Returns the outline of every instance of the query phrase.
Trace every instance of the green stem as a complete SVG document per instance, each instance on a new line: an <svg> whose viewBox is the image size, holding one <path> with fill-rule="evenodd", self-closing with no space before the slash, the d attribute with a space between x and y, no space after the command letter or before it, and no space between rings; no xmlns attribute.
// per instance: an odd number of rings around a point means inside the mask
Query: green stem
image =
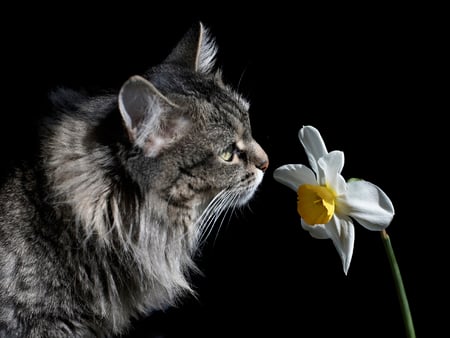
<svg viewBox="0 0 450 338"><path fill-rule="evenodd" d="M383 242L388 258L391 269L395 283L395 285L400 304L402 314L404 322L407 335L408 338L415 338L416 336L412 318L407 297L404 287L399 267L391 244L390 239L386 231L382 229L381 235Z"/></svg>

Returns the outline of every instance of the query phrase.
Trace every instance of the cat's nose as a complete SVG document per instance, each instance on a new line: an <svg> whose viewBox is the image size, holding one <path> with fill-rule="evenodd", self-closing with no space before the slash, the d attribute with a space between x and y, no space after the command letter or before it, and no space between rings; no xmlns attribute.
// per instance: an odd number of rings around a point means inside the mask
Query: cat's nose
<svg viewBox="0 0 450 338"><path fill-rule="evenodd" d="M269 160L267 155L260 145L258 143L254 142L253 147L253 152L254 156L253 161L256 167L262 171L265 172L269 165Z"/></svg>
<svg viewBox="0 0 450 338"><path fill-rule="evenodd" d="M269 161L268 159L256 165L256 167L264 172L266 171L269 165Z"/></svg>

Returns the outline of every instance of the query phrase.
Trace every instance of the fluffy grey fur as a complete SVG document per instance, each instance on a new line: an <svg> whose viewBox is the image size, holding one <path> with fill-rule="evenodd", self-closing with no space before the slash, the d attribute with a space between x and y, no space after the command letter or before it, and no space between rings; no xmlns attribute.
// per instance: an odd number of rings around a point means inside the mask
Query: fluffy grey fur
<svg viewBox="0 0 450 338"><path fill-rule="evenodd" d="M247 102L222 81L219 71L213 71L216 45L202 24L188 32L164 61L141 76L132 76L116 94L89 97L69 89L59 89L51 94L54 110L43 123L40 149L35 161L23 161L12 168L0 187L0 337L108 337L125 332L131 318L173 305L192 290L189 284L189 272L196 270L193 258L201 240L205 238L220 213L226 209L247 204L261 182L268 163L268 157L251 136Z"/></svg>

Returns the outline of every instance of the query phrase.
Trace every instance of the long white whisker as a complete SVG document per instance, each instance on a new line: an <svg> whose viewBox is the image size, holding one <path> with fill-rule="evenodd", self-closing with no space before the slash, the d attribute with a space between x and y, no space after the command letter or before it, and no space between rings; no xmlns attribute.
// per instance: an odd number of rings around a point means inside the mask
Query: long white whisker
<svg viewBox="0 0 450 338"><path fill-rule="evenodd" d="M234 197L233 196L233 192L229 190L224 190L219 193L213 201L207 208L208 209L202 216L201 224L199 228L200 234L200 241L202 244L211 233L214 225L222 214L230 205L230 203Z"/></svg>
<svg viewBox="0 0 450 338"><path fill-rule="evenodd" d="M204 238L203 234L205 229L211 221L212 213L217 209L217 205L220 205L222 198L226 191L224 190L218 193L212 200L205 209L196 222L195 227L197 229L199 240L200 241Z"/></svg>
<svg viewBox="0 0 450 338"><path fill-rule="evenodd" d="M230 193L229 191L224 191L214 204L211 204L211 207L209 211L207 219L206 218L201 227L201 241L203 242L210 234L212 230L214 225L217 221L221 214L228 204L227 202L229 197Z"/></svg>
<svg viewBox="0 0 450 338"><path fill-rule="evenodd" d="M218 237L220 230L221 229L226 218L228 218L228 221L230 221L235 210L235 208L239 199L239 194L235 192L231 192L231 197L228 202L228 207L224 214L223 215L221 222L219 224L214 241L214 243L215 243Z"/></svg>
<svg viewBox="0 0 450 338"><path fill-rule="evenodd" d="M216 195L208 205L198 219L196 223L199 227L199 229L202 229L203 225L204 222L210 218L210 214L215 210L217 205L221 202L222 197L226 191L224 190L223 190Z"/></svg>
<svg viewBox="0 0 450 338"><path fill-rule="evenodd" d="M215 224L218 220L220 216L221 218L221 222L219 223L218 230L216 231L220 231L220 227L221 228L226 216L229 212L230 210L229 208L235 198L236 194L231 191L227 194L226 198L218 211L216 217L214 218L214 222ZM209 232L208 231L208 235L209 237L210 232L211 234L212 226ZM216 240L217 238L218 232L216 235Z"/></svg>

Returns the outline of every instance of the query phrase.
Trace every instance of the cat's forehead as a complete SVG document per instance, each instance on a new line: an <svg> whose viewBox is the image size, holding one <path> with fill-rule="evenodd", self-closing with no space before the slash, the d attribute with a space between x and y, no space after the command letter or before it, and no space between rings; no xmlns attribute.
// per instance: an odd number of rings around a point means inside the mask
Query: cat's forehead
<svg viewBox="0 0 450 338"><path fill-rule="evenodd" d="M162 93L179 106L186 108L188 114L195 121L197 126L201 126L205 130L219 126L223 134L238 134L244 137L250 133L249 110L249 104L247 100L231 86L224 83L221 78L212 74L201 74L186 69L182 69L166 65L159 65L149 76L152 82Z"/></svg>
<svg viewBox="0 0 450 338"><path fill-rule="evenodd" d="M203 120L208 124L213 125L220 125L225 130L243 135L250 130L249 114L248 111L249 106L247 102L236 93L230 90L223 92L216 92L197 101L199 118Z"/></svg>
<svg viewBox="0 0 450 338"><path fill-rule="evenodd" d="M217 144L223 146L223 144L227 145L230 143L236 142L240 140L245 142L251 140L251 132L248 113L231 106L223 105L224 106L217 107L215 111L209 111L207 116L205 118L202 128L202 132L213 142Z"/></svg>

